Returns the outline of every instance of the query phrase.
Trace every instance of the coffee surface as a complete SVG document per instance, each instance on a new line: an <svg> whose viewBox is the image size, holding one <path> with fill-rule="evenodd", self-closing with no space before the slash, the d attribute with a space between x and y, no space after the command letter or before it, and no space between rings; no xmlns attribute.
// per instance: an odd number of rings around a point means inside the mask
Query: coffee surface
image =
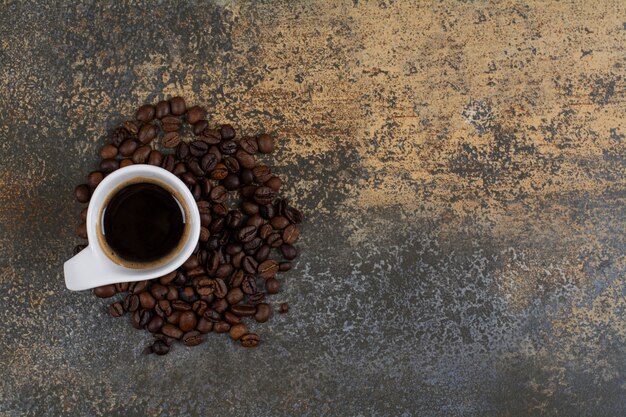
<svg viewBox="0 0 626 417"><path fill-rule="evenodd" d="M182 211L175 198L168 191L157 185L149 183L137 183L125 187L114 195L107 206L104 214L103 225L106 240L108 244L118 256L131 262L151 262L159 259L170 253L178 244L183 234L185 226Z"/></svg>

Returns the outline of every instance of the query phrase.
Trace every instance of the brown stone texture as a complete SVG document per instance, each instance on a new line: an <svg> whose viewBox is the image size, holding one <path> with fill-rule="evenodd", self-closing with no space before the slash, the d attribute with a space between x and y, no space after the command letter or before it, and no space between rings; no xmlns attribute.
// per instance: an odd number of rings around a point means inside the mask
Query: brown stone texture
<svg viewBox="0 0 626 417"><path fill-rule="evenodd" d="M626 414L626 257L626 87L626 9L623 1L221 1L207 2L2 2L0 11L0 416L343 415L523 416L617 416ZM134 330L126 319L107 316L107 300L65 290L61 267L78 241L73 235L81 206L73 201L72 191L97 164L97 155L112 129L133 115L137 106L182 94L188 103L206 106L210 124L230 123L246 136L268 131L277 137L275 155L263 158L284 180L282 192L307 215L298 244L302 254L292 270L282 275L281 293L270 297L275 307L289 301L290 312L248 327L263 338L258 349L243 349L223 335L209 334L203 345L190 349L178 344L167 357L140 355L151 335Z"/></svg>

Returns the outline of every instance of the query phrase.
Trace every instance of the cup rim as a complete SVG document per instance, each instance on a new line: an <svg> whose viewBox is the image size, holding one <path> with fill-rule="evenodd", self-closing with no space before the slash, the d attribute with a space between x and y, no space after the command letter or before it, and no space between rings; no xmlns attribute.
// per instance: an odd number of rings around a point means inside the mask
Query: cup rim
<svg viewBox="0 0 626 417"><path fill-rule="evenodd" d="M95 255L99 257L101 261L106 262L113 266L119 273L127 275L129 281L140 279L154 278L168 273L177 268L185 262L193 252L197 244L200 232L200 215L194 198L187 186L177 177L170 172L160 167L142 164L138 164L121 168L108 175L96 188L91 198L87 214L86 222L89 244ZM101 220L99 216L108 197L119 185L138 176L150 177L161 181L175 189L185 201L183 202L187 207L189 230L186 240L179 252L173 256L168 262L151 267L143 268L131 268L115 262L105 254L97 234L98 225ZM96 200L98 204L90 204Z"/></svg>

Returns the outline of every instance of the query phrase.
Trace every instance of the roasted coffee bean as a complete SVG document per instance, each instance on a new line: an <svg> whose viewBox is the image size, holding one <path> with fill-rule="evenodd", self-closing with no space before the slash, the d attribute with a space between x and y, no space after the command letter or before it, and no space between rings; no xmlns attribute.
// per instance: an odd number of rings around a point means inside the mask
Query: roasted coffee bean
<svg viewBox="0 0 626 417"><path fill-rule="evenodd" d="M87 185L89 189L94 190L100 183L103 179L104 177L103 173L98 171L93 171L88 174L87 179Z"/></svg>
<svg viewBox="0 0 626 417"><path fill-rule="evenodd" d="M212 216L210 214L206 213L201 213L200 216L201 222L201 226L207 228L210 224L212 220Z"/></svg>
<svg viewBox="0 0 626 417"><path fill-rule="evenodd" d="M282 184L282 180L278 177L277 176L273 176L263 184L267 186L270 188L274 191L278 191L280 188Z"/></svg>
<svg viewBox="0 0 626 417"><path fill-rule="evenodd" d="M289 244L284 244L280 246L280 251L283 256L286 260L294 260L297 255L297 249L293 246Z"/></svg>
<svg viewBox="0 0 626 417"><path fill-rule="evenodd" d="M258 214L257 214L250 216L247 221L247 225L250 226L254 226L258 228L260 228L265 222L263 218Z"/></svg>
<svg viewBox="0 0 626 417"><path fill-rule="evenodd" d="M118 148L111 144L106 144L108 145L103 146L100 151L100 157L103 159L115 158L116 157L118 152Z"/></svg>
<svg viewBox="0 0 626 417"><path fill-rule="evenodd" d="M192 307L193 310L197 315L202 316L208 307L208 305L206 301L202 300L195 301Z"/></svg>
<svg viewBox="0 0 626 417"><path fill-rule="evenodd" d="M211 308L209 308L204 312L203 317L204 319L209 321L213 323L215 323L221 320L221 314L215 310Z"/></svg>
<svg viewBox="0 0 626 417"><path fill-rule="evenodd" d="M245 256L242 262L242 268L245 272L249 274L253 274L256 273L256 269L258 268L258 262L251 256Z"/></svg>
<svg viewBox="0 0 626 417"><path fill-rule="evenodd" d="M210 129L206 128L202 133L202 140L203 140L208 143L214 145L219 144L221 141L221 136L219 130L214 129Z"/></svg>
<svg viewBox="0 0 626 417"><path fill-rule="evenodd" d="M206 172L210 172L210 171L214 170L218 162L218 159L214 153L207 153L202 159L200 165L202 169Z"/></svg>
<svg viewBox="0 0 626 417"><path fill-rule="evenodd" d="M241 224L243 218L242 213L238 210L233 210L228 213L228 215L226 219L227 224L230 228L234 229L238 228Z"/></svg>
<svg viewBox="0 0 626 417"><path fill-rule="evenodd" d="M229 276L231 276L230 275L234 269L232 265L228 263L227 263L220 265L215 272L215 276L219 278L225 278ZM220 296L217 291L216 291L215 295L219 298L223 298L223 296Z"/></svg>
<svg viewBox="0 0 626 417"><path fill-rule="evenodd" d="M81 184L76 187L74 191L75 196L77 201L81 203L88 203L91 197L91 193L89 187L85 184Z"/></svg>
<svg viewBox="0 0 626 417"><path fill-rule="evenodd" d="M261 134L257 139L258 148L259 152L264 153L264 154L271 153L274 149L274 141L271 136L270 136L266 134Z"/></svg>
<svg viewBox="0 0 626 417"><path fill-rule="evenodd" d="M199 201L200 200L202 196L201 189L199 184L196 184L192 189L192 195L195 201Z"/></svg>
<svg viewBox="0 0 626 417"><path fill-rule="evenodd" d="M283 272L288 271L292 268L292 266L291 262L283 262L279 264L279 271Z"/></svg>
<svg viewBox="0 0 626 417"><path fill-rule="evenodd" d="M124 314L124 310L122 305L119 301L115 303L111 304L108 307L108 311L111 316L115 317L119 317L123 315Z"/></svg>
<svg viewBox="0 0 626 417"><path fill-rule="evenodd" d="M215 203L221 203L225 202L228 197L228 192L225 187L220 185L215 187L211 190L210 195L211 200Z"/></svg>
<svg viewBox="0 0 626 417"><path fill-rule="evenodd" d="M243 300L244 296L244 295L243 291L239 288L233 288L228 291L228 292L226 296L226 299L229 304L233 305L238 303Z"/></svg>
<svg viewBox="0 0 626 417"><path fill-rule="evenodd" d="M151 151L151 150L150 146L146 145L140 147L133 153L132 157L132 161L137 164L142 164L146 162Z"/></svg>
<svg viewBox="0 0 626 417"><path fill-rule="evenodd" d="M191 331L184 334L182 339L184 344L189 347L196 346L202 343L203 339L199 331Z"/></svg>
<svg viewBox="0 0 626 417"><path fill-rule="evenodd" d="M179 133L176 131L172 131L174 132L169 132L164 135L162 142L163 146L167 148L174 148L178 146L181 142L181 138Z"/></svg>
<svg viewBox="0 0 626 417"><path fill-rule="evenodd" d="M155 307L155 313L161 317L165 317L171 315L172 311L173 311L169 300L165 299L163 299L158 301L156 306ZM168 293L169 295L169 290Z"/></svg>
<svg viewBox="0 0 626 417"><path fill-rule="evenodd" d="M249 295L253 294L257 292L257 287L256 278L254 275L248 274L244 276L244 279L241 285L241 288L243 292L247 295Z"/></svg>
<svg viewBox="0 0 626 417"><path fill-rule="evenodd" d="M73 250L73 255L77 255L79 253L88 246L86 245L76 245Z"/></svg>
<svg viewBox="0 0 626 417"><path fill-rule="evenodd" d="M230 191L234 191L238 189L240 184L239 177L235 174L231 173L224 179L222 183L227 190Z"/></svg>
<svg viewBox="0 0 626 417"><path fill-rule="evenodd" d="M196 294L193 288L191 287L183 287L179 292L179 299L188 303L193 303L197 298Z"/></svg>
<svg viewBox="0 0 626 417"><path fill-rule="evenodd" d="M133 139L126 139L119 147L119 153L123 156L127 157L131 156L134 152L139 146L139 143L137 142Z"/></svg>
<svg viewBox="0 0 626 417"><path fill-rule="evenodd" d="M82 221L86 221L88 209L88 206L82 209L80 213L80 217Z"/></svg>
<svg viewBox="0 0 626 417"><path fill-rule="evenodd" d="M237 159L239 163L242 168L253 169L255 165L255 157L252 155L248 153L243 150L238 150L235 154L235 158Z"/></svg>
<svg viewBox="0 0 626 417"><path fill-rule="evenodd" d="M184 98L178 96L171 99L170 100L171 114L176 115L176 116L183 115L186 111L186 104Z"/></svg>
<svg viewBox="0 0 626 417"><path fill-rule="evenodd" d="M194 124L199 121L203 119L205 116L205 112L203 108L199 106L191 106L187 111L187 122L190 124Z"/></svg>
<svg viewBox="0 0 626 417"><path fill-rule="evenodd" d="M134 164L131 158L124 158L119 161L119 168L123 168Z"/></svg>
<svg viewBox="0 0 626 417"><path fill-rule="evenodd" d="M196 329L200 332L204 334L211 332L213 328L213 322L206 320L203 316L198 322L197 326L196 324Z"/></svg>
<svg viewBox="0 0 626 417"><path fill-rule="evenodd" d="M242 304L238 304L230 307L230 311L236 315L240 317L248 316L252 316L256 313L256 309L254 306Z"/></svg>
<svg viewBox="0 0 626 417"><path fill-rule="evenodd" d="M201 242L205 242L209 240L210 234L209 230L205 227L201 227L200 230L200 234L199 239Z"/></svg>
<svg viewBox="0 0 626 417"><path fill-rule="evenodd" d="M171 110L169 102L164 100L157 103L155 107L155 115L157 119L162 119L170 114Z"/></svg>
<svg viewBox="0 0 626 417"><path fill-rule="evenodd" d="M213 273L216 271L220 264L220 257L218 252L214 250L208 257L206 264L206 268L209 273Z"/></svg>
<svg viewBox="0 0 626 417"><path fill-rule="evenodd" d="M289 307L288 303L283 303L280 305L280 309L279 312L282 314L287 313L289 311Z"/></svg>
<svg viewBox="0 0 626 417"><path fill-rule="evenodd" d="M267 239L268 236L274 232L273 227L269 224L264 224L259 228L258 235L261 239Z"/></svg>
<svg viewBox="0 0 626 417"><path fill-rule="evenodd" d="M211 210L211 203L208 202L208 201L200 200L202 201L198 201L196 204L200 213L203 214L210 214Z"/></svg>
<svg viewBox="0 0 626 417"><path fill-rule="evenodd" d="M254 176L254 179L257 183L261 184L269 180L272 176L271 169L267 166L263 165L259 165L252 169L252 171Z"/></svg>
<svg viewBox="0 0 626 417"><path fill-rule="evenodd" d="M122 142L129 138L130 134L128 130L127 129L123 127L119 127L113 131L111 138L111 144L116 147L120 146ZM137 132L133 133L136 134Z"/></svg>
<svg viewBox="0 0 626 417"><path fill-rule="evenodd" d="M228 157L223 159L223 163L227 168L230 173L235 174L239 172L240 171L240 167L239 163L236 158L230 157ZM237 178L239 179L238 175Z"/></svg>
<svg viewBox="0 0 626 417"><path fill-rule="evenodd" d="M152 318L153 317L153 313L148 309L140 309L142 310L138 310L140 314L140 320L139 324L141 328L144 328L149 322Z"/></svg>
<svg viewBox="0 0 626 417"><path fill-rule="evenodd" d="M175 325L167 323L162 326L161 331L165 336L171 337L175 339L180 339L183 335L183 331Z"/></svg>
<svg viewBox="0 0 626 417"><path fill-rule="evenodd" d="M179 118L174 116L165 116L162 120L162 127L165 132L172 132L179 131L181 126L181 122Z"/></svg>
<svg viewBox="0 0 626 417"><path fill-rule="evenodd" d="M274 191L268 187L262 186L256 189L254 193L254 198L255 202L261 205L272 204L275 197Z"/></svg>
<svg viewBox="0 0 626 417"><path fill-rule="evenodd" d="M155 307L156 303L156 299L152 296L150 292L145 291L139 294L139 298L141 306L145 309L151 309Z"/></svg>
<svg viewBox="0 0 626 417"><path fill-rule="evenodd" d="M182 271L178 271L177 274L177 275L174 281L174 284L180 286L185 285L187 279L185 275Z"/></svg>
<svg viewBox="0 0 626 417"><path fill-rule="evenodd" d="M272 218L270 223L274 228L278 230L282 230L283 229L289 225L289 221L283 216L277 216L273 218Z"/></svg>
<svg viewBox="0 0 626 417"><path fill-rule="evenodd" d="M236 324L241 323L241 319L237 316L229 311L225 311L223 314L224 318L225 321L232 325Z"/></svg>
<svg viewBox="0 0 626 417"><path fill-rule="evenodd" d="M234 128L229 124L226 124L221 126L220 131L221 136L223 140L230 140L234 138L235 138L236 133Z"/></svg>
<svg viewBox="0 0 626 417"><path fill-rule="evenodd" d="M197 286L197 291L200 296L207 296L213 294L215 290L216 284L214 280L207 278L202 278L204 279L199 280Z"/></svg>
<svg viewBox="0 0 626 417"><path fill-rule="evenodd" d="M237 144L232 140L226 140L221 143L219 148L223 155L232 155L236 153L237 151Z"/></svg>
<svg viewBox="0 0 626 417"><path fill-rule="evenodd" d="M152 333L156 333L159 332L165 323L164 319L158 315L155 316L149 321L146 327L148 331Z"/></svg>
<svg viewBox="0 0 626 417"><path fill-rule="evenodd" d="M275 215L275 211L274 206L270 204L271 205L267 205L259 206L259 213L263 218L267 220L271 220Z"/></svg>
<svg viewBox="0 0 626 417"><path fill-rule="evenodd" d="M259 262L263 262L266 261L269 256L271 251L271 247L268 245L262 245L259 249L255 255L255 259Z"/></svg>
<svg viewBox="0 0 626 417"><path fill-rule="evenodd" d="M196 177L193 173L189 172L185 172L187 173L182 174L181 179L184 183L191 187L195 185L196 183Z"/></svg>
<svg viewBox="0 0 626 417"><path fill-rule="evenodd" d="M172 312L170 315L166 316L166 322L172 324L177 325L179 321L181 313L180 311L172 311Z"/></svg>
<svg viewBox="0 0 626 417"><path fill-rule="evenodd" d="M183 264L182 267L186 270L190 270L195 268L199 265L199 261L196 255L192 254Z"/></svg>
<svg viewBox="0 0 626 417"><path fill-rule="evenodd" d="M191 124L194 125L192 127L192 131L195 135L199 136L204 134L203 133L208 127L208 122L205 120L199 120ZM206 142L204 143L208 146Z"/></svg>
<svg viewBox="0 0 626 417"><path fill-rule="evenodd" d="M275 294L279 292L280 290L280 283L277 279L273 278L269 278L265 283L265 288L268 294Z"/></svg>
<svg viewBox="0 0 626 417"><path fill-rule="evenodd" d="M223 217L218 217L213 219L209 227L210 232L213 234L217 234L221 232L224 228L225 224L225 221Z"/></svg>
<svg viewBox="0 0 626 417"><path fill-rule="evenodd" d="M150 142L156 137L158 133L158 129L154 125L150 124L145 124L147 125L143 125L139 131L138 136L138 141L145 145L149 143Z"/></svg>
<svg viewBox="0 0 626 417"><path fill-rule="evenodd" d="M161 166L163 160L163 156L160 152L156 150L152 150L149 154L148 158L147 163L154 166Z"/></svg>
<svg viewBox="0 0 626 417"><path fill-rule="evenodd" d="M200 157L201 157L206 154L209 148L209 145L205 142L198 140L190 143L190 152L193 156Z"/></svg>
<svg viewBox="0 0 626 417"><path fill-rule="evenodd" d="M131 120L130 120L123 123L123 127L118 128L118 130L126 130L124 139L122 139L122 141L131 135L137 135L139 130L139 123L135 121Z"/></svg>
<svg viewBox="0 0 626 417"><path fill-rule="evenodd" d="M109 298L116 294L117 292L114 284L108 284L110 285L106 285L94 288L93 291L94 295L99 298Z"/></svg>
<svg viewBox="0 0 626 417"><path fill-rule="evenodd" d="M258 334L252 333L247 333L240 337L241 346L246 347L256 347L260 342L260 338Z"/></svg>
<svg viewBox="0 0 626 417"><path fill-rule="evenodd" d="M118 161L114 159L104 159L106 160L102 160L99 166L99 169L105 173L110 173L118 169L119 167L119 161Z"/></svg>
<svg viewBox="0 0 626 417"><path fill-rule="evenodd" d="M201 168L197 160L193 159L187 162L187 166L192 173L197 176L200 177L204 176L205 174L204 170Z"/></svg>
<svg viewBox="0 0 626 417"><path fill-rule="evenodd" d="M234 255L242 251L243 249L241 245L236 243L231 243L226 246L226 252L231 255Z"/></svg>
<svg viewBox="0 0 626 417"><path fill-rule="evenodd" d="M256 237L249 242L244 243L243 246L244 251L247 255L254 256L258 250L263 244L263 240L258 237Z"/></svg>
<svg viewBox="0 0 626 417"><path fill-rule="evenodd" d="M230 336L232 340L239 340L243 335L247 333L247 329L245 325L241 323L236 324L232 325L229 331L229 336Z"/></svg>
<svg viewBox="0 0 626 417"><path fill-rule="evenodd" d="M212 213L219 217L226 217L228 214L228 209L225 205L224 203L214 203L212 207ZM227 222L225 218L225 223Z"/></svg>
<svg viewBox="0 0 626 417"><path fill-rule="evenodd" d="M219 298L223 298L226 296L228 289L223 279L219 278L215 278L215 288L214 295Z"/></svg>
<svg viewBox="0 0 626 417"><path fill-rule="evenodd" d="M123 309L129 312L133 312L136 311L139 307L139 298L137 295L133 294L129 294L124 298L123 303Z"/></svg>
<svg viewBox="0 0 626 417"><path fill-rule="evenodd" d="M147 123L153 120L155 116L155 107L151 105L147 104L143 105L137 110L136 115L136 119L144 123Z"/></svg>
<svg viewBox="0 0 626 417"><path fill-rule="evenodd" d="M257 232L257 228L255 226L249 225L251 226L247 226L240 228L237 234L237 239L242 242L248 242L252 240L256 236Z"/></svg>
<svg viewBox="0 0 626 417"><path fill-rule="evenodd" d="M189 149L189 145L185 142L180 142L178 146L176 151L178 159L181 160L185 160L189 155L190 154Z"/></svg>
<svg viewBox="0 0 626 417"><path fill-rule="evenodd" d="M133 312L131 316L131 323L133 327L137 329L141 329L141 323L140 325L141 319L140 311L138 310L137 310Z"/></svg>
<svg viewBox="0 0 626 417"><path fill-rule="evenodd" d="M161 167L170 172L172 172L174 168L175 162L174 156L172 155L166 155L163 161Z"/></svg>
<svg viewBox="0 0 626 417"><path fill-rule="evenodd" d="M244 277L244 271L240 269L238 269L233 272L229 281L229 284L231 288L239 287L243 281ZM230 303L233 304L235 303Z"/></svg>
<svg viewBox="0 0 626 417"><path fill-rule="evenodd" d="M300 233L299 228L295 225L291 224L285 228L282 235L283 242L291 245L297 241L299 237Z"/></svg>
<svg viewBox="0 0 626 417"><path fill-rule="evenodd" d="M86 223L83 222L77 226L75 230L75 235L83 239L87 239L88 238L87 231Z"/></svg>
<svg viewBox="0 0 626 417"><path fill-rule="evenodd" d="M282 214L292 223L297 224L301 223L303 219L303 217L302 213L298 210L292 207L286 207L283 212Z"/></svg>
<svg viewBox="0 0 626 417"><path fill-rule="evenodd" d="M261 303L256 306L256 312L254 316L255 320L260 323L262 323L266 322L269 318L271 314L271 309L270 305L265 303Z"/></svg>
<svg viewBox="0 0 626 417"><path fill-rule="evenodd" d="M265 297L265 293L261 292L257 292L248 296L247 301L248 304L252 305L256 305L264 301Z"/></svg>
<svg viewBox="0 0 626 417"><path fill-rule="evenodd" d="M219 162L211 172L210 175L211 179L216 180L222 180L228 175L228 171L225 165Z"/></svg>
<svg viewBox="0 0 626 417"><path fill-rule="evenodd" d="M258 151L258 147L257 142L255 139L251 138L245 138L240 141L239 145L240 145L241 149L249 154L253 155Z"/></svg>
<svg viewBox="0 0 626 417"><path fill-rule="evenodd" d="M254 176L251 169L250 169L244 168L246 169L241 169L239 173L240 183L244 185L250 185L254 180Z"/></svg>
<svg viewBox="0 0 626 417"><path fill-rule="evenodd" d="M257 270L260 277L267 279L274 277L278 271L279 266L277 261L273 260L266 260L259 265Z"/></svg>
<svg viewBox="0 0 626 417"><path fill-rule="evenodd" d="M276 248L280 247L283 243L283 241L279 233L273 233L268 236L266 240L267 244L271 246L272 248Z"/></svg>
<svg viewBox="0 0 626 417"><path fill-rule="evenodd" d="M170 349L170 347L164 342L160 340L158 340L153 343L152 348L151 348L154 353L158 355L164 355L168 353Z"/></svg>
<svg viewBox="0 0 626 417"><path fill-rule="evenodd" d="M258 213L259 211L259 207L258 205L254 203L249 201L245 201L242 205L242 209L245 214L249 215L253 215Z"/></svg>
<svg viewBox="0 0 626 417"><path fill-rule="evenodd" d="M234 268L240 268L244 257L245 257L245 253L243 251L239 253L231 256L231 264L232 264Z"/></svg>
<svg viewBox="0 0 626 417"><path fill-rule="evenodd" d="M187 332L195 328L197 322L197 318L195 312L188 310L190 311L185 311L181 312L178 326L182 331Z"/></svg>
<svg viewBox="0 0 626 417"><path fill-rule="evenodd" d="M215 322L213 329L216 333L225 333L229 331L231 326L230 325L230 324L224 321L220 321L216 323Z"/></svg>
<svg viewBox="0 0 626 417"><path fill-rule="evenodd" d="M173 310L180 311L188 311L192 309L191 305L187 302L181 299L179 300L175 300L170 303L173 309Z"/></svg>
<svg viewBox="0 0 626 417"><path fill-rule="evenodd" d="M166 286L159 283L153 283L150 289L150 292L155 299L158 300L162 300L166 298L168 292L168 288Z"/></svg>

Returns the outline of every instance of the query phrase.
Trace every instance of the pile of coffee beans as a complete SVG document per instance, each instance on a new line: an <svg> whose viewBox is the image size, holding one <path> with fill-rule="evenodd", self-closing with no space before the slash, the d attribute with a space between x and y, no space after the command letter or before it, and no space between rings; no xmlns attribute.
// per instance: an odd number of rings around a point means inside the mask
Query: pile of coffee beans
<svg viewBox="0 0 626 417"><path fill-rule="evenodd" d="M121 294L121 298L109 305L108 311L114 318L129 314L131 324L138 329L147 329L156 339L143 352L161 355L168 353L173 342L179 340L187 346L198 346L208 332L228 333L231 339L246 347L256 347L260 342L260 336L248 330L246 319L264 324L273 312L267 296L280 292L281 283L277 274L290 270L298 251L294 245L300 234L299 225L303 219L301 212L276 195L283 182L270 168L256 159L261 155L271 153L275 147L273 138L265 133L255 137L238 137L234 128L227 124L212 128L206 118L206 110L199 106L188 107L181 96L152 105L148 104L139 107L133 120L127 121L113 131L110 142L101 148L99 170L88 173L86 183L75 187L75 197L81 203L88 203L94 190L107 175L120 168L135 164L149 164L162 167L178 176L189 188L197 203L202 225L198 244L192 256L177 270L154 280L108 285L92 290L97 297L108 298ZM82 221L75 231L78 236L87 240L85 220L87 211L86 207L81 213ZM279 306L279 313L286 313L290 307L285 302ZM74 249L77 254L86 245L79 245ZM192 141L182 140L191 135Z"/></svg>

